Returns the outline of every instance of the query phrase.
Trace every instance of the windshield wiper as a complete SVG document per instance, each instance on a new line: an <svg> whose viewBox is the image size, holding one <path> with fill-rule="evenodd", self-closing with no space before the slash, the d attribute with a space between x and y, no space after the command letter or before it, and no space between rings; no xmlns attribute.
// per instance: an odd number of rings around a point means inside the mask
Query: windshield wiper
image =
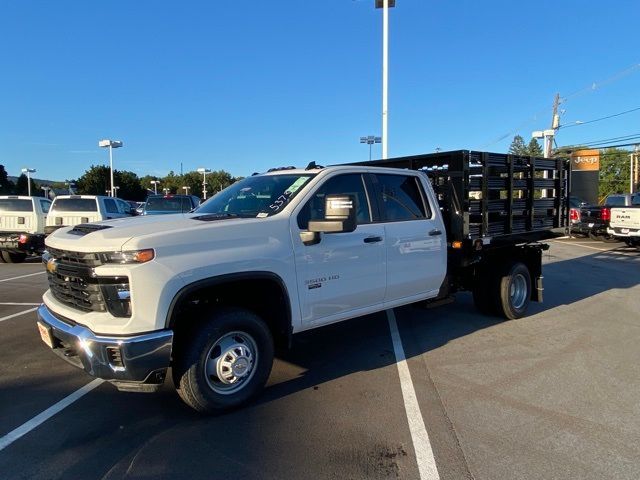
<svg viewBox="0 0 640 480"><path fill-rule="evenodd" d="M240 215L232 213L210 213L206 214L200 215L191 218L195 220L206 221L210 221L226 219L231 218L240 218Z"/></svg>

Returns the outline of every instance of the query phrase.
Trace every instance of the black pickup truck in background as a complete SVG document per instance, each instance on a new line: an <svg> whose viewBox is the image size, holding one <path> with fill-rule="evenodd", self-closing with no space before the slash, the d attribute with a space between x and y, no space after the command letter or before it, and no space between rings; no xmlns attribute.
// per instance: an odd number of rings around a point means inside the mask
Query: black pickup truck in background
<svg viewBox="0 0 640 480"><path fill-rule="evenodd" d="M633 195L627 194L613 194L606 197L603 206L589 205L580 208L580 216L578 221L572 224L572 232L587 235L591 238L606 242L613 242L617 241L613 236L607 233L607 229L611 218L611 207L620 207L631 206Z"/></svg>

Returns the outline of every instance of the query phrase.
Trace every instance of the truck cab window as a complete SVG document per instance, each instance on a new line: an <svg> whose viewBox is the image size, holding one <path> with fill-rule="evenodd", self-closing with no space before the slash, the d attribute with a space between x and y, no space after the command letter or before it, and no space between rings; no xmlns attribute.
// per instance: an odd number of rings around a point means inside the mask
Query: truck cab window
<svg viewBox="0 0 640 480"><path fill-rule="evenodd" d="M320 220L324 219L325 211L325 199L326 195L335 194L348 194L356 196L357 225L371 223L371 211L362 175L358 174L348 174L346 175L341 175L331 178L318 188L311 199L308 201L300 212L297 218L298 225L301 230L307 230L309 220Z"/></svg>
<svg viewBox="0 0 640 480"><path fill-rule="evenodd" d="M382 175L378 174L377 178L381 190L384 209L383 215L386 221L400 221L429 218L431 217L431 213L425 201L416 177L412 176L394 175Z"/></svg>
<svg viewBox="0 0 640 480"><path fill-rule="evenodd" d="M40 200L40 202L43 213L48 213L51 203L51 201L45 200Z"/></svg>
<svg viewBox="0 0 640 480"><path fill-rule="evenodd" d="M114 200L110 199L105 199L104 202L106 209L107 213L119 213L118 210L117 206Z"/></svg>

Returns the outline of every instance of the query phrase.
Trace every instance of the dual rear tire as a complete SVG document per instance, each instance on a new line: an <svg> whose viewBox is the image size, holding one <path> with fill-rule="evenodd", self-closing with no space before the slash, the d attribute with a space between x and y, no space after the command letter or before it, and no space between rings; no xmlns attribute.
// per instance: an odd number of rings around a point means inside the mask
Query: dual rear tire
<svg viewBox="0 0 640 480"><path fill-rule="evenodd" d="M516 319L524 316L529 305L532 291L532 284L531 275L526 265L521 262L514 262L498 273L493 274L487 271L478 279L472 292L475 305L482 313L489 315L495 315L509 319Z"/></svg>
<svg viewBox="0 0 640 480"><path fill-rule="evenodd" d="M0 251L0 257L1 261L8 263L23 263L26 258L26 253L14 253L6 251Z"/></svg>

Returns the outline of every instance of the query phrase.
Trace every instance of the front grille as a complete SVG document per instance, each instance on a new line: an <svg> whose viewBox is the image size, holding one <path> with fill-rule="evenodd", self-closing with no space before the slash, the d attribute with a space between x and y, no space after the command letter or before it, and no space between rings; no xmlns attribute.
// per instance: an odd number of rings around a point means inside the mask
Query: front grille
<svg viewBox="0 0 640 480"><path fill-rule="evenodd" d="M103 264L100 254L77 252L48 248L47 252L55 260L54 271L47 270L49 286L54 297L64 304L85 312L104 312L108 311L116 317L130 316L130 308L127 297L126 301L127 305L123 305L124 300L118 298L114 301L110 292L114 289L129 292L129 280L127 276L113 277L97 277L93 268Z"/></svg>
<svg viewBox="0 0 640 480"><path fill-rule="evenodd" d="M48 247L47 252L58 262L62 264L80 265L93 267L102 265L103 263L100 254L94 253L73 252L73 251L62 250Z"/></svg>
<svg viewBox="0 0 640 480"><path fill-rule="evenodd" d="M89 283L89 279L82 276L68 275L64 273L57 272L55 273L48 273L49 286L54 297L63 303L87 312L92 311L103 312L107 310L100 286L95 279L91 279L96 283Z"/></svg>

